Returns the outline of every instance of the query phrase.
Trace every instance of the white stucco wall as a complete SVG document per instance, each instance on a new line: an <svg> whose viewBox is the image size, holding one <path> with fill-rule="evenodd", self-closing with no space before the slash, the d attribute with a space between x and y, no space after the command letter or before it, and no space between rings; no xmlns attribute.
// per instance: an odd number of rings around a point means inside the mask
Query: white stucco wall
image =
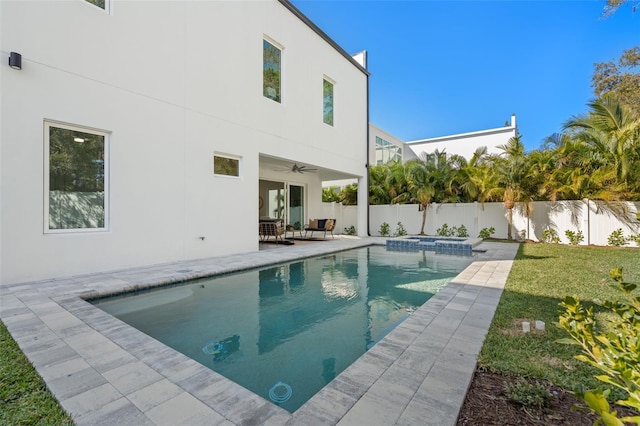
<svg viewBox="0 0 640 426"><path fill-rule="evenodd" d="M517 136L518 132L517 129L516 116L512 114L510 125L505 127L483 130L479 131L411 141L406 142L406 146L414 152L416 156L420 157L423 153L432 153L436 150L450 154L460 155L468 159L471 158L476 149L480 147L486 146L489 154L499 154L503 151L496 147L506 144L511 137Z"/></svg>
<svg viewBox="0 0 640 426"><path fill-rule="evenodd" d="M162 1L114 2L111 14L80 1L0 2L1 171L0 263L2 284L257 250L259 158L260 153L327 168L356 177L363 176L366 138L366 75L277 1L239 2ZM44 164L43 120L51 120L110 132L110 224L107 232L43 234ZM262 37L268 37L283 46L283 102L279 104L262 96ZM213 152L232 154L241 158L241 178L215 177L213 173ZM322 123L322 79L326 76L335 81L335 126ZM311 177L308 184L309 209L321 206L320 185ZM6 64L10 50L22 53L23 70L11 70Z"/></svg>

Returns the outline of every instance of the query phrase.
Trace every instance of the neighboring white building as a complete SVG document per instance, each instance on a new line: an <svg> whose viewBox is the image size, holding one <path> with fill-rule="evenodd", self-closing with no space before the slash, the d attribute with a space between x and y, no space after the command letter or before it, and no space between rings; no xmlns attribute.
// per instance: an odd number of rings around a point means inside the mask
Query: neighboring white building
<svg viewBox="0 0 640 426"><path fill-rule="evenodd" d="M0 1L0 90L2 97L0 140L0 269L0 281L5 284L258 250L257 222L259 217L281 215L289 222L304 222L321 214L321 181L351 178L360 181L358 230L366 233L367 71L286 0L266 0L250 2L190 1L107 1L48 1ZM21 70L8 67L10 52L21 54Z"/></svg>
<svg viewBox="0 0 640 426"><path fill-rule="evenodd" d="M401 160L403 163L409 160L418 158L413 151L409 148L405 142L389 133L370 123L369 126L369 160L370 164L375 165L383 164L389 161L394 161Z"/></svg>
<svg viewBox="0 0 640 426"><path fill-rule="evenodd" d="M457 154L469 159L478 148L486 146L488 154L499 154L503 151L497 147L507 143L510 138L518 135L516 117L513 113L510 125L503 127L472 132L406 142L371 123L368 125L369 133L368 140L369 164L373 166L400 160L404 163L410 160L423 158L423 153L431 154L437 150L449 154ZM358 181L354 179L344 179L335 181L326 181L322 183L323 187L333 187L340 188Z"/></svg>
<svg viewBox="0 0 640 426"><path fill-rule="evenodd" d="M399 160L405 162L409 160L418 158L410 148L400 139L370 123L368 124L369 133L368 137L369 143L368 147L369 157L369 164L373 166ZM326 188L330 187L341 188L358 182L354 179L342 179L333 181L325 181L321 184Z"/></svg>
<svg viewBox="0 0 640 426"><path fill-rule="evenodd" d="M488 154L500 154L502 151L496 147L506 144L509 139L518 135L515 113L511 117L511 124L503 127L446 136L410 141L406 142L406 146L414 152L419 157L424 153L432 153L437 150L441 152L445 151L448 154L455 154L460 155L468 159L471 158L476 149L480 147L486 146Z"/></svg>

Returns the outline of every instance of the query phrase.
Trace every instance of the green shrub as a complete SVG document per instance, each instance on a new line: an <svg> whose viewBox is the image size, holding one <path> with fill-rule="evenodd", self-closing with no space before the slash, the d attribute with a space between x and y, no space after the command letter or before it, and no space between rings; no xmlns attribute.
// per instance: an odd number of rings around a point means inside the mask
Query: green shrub
<svg viewBox="0 0 640 426"><path fill-rule="evenodd" d="M397 224L397 226L396 231L394 235L397 236L403 236L407 235L407 231L404 228L401 222L399 221Z"/></svg>
<svg viewBox="0 0 640 426"><path fill-rule="evenodd" d="M486 239L491 237L495 232L495 228L493 227L488 228L484 227L480 232L478 236L480 238Z"/></svg>
<svg viewBox="0 0 640 426"><path fill-rule="evenodd" d="M459 237L469 237L469 235L465 225L461 224L456 230L455 226L454 228L456 231L456 236Z"/></svg>
<svg viewBox="0 0 640 426"><path fill-rule="evenodd" d="M441 227L437 229L437 235L447 237L457 236L458 237L469 237L467 229L464 224L458 227L454 226L450 228L448 224L444 223Z"/></svg>
<svg viewBox="0 0 640 426"><path fill-rule="evenodd" d="M614 231L609 235L608 240L608 245L613 246L622 246L626 244L627 240L624 236L621 228L618 228L618 229Z"/></svg>
<svg viewBox="0 0 640 426"><path fill-rule="evenodd" d="M524 380L519 380L512 383L506 383L504 387L504 393L510 401L526 408L532 407L540 409L546 407L551 399L552 395L547 388L538 382L530 383Z"/></svg>
<svg viewBox="0 0 640 426"><path fill-rule="evenodd" d="M636 234L638 235L630 235L627 240L630 242L635 242L639 247L640 245L640 234Z"/></svg>
<svg viewBox="0 0 640 426"><path fill-rule="evenodd" d="M566 230L565 233L571 245L579 245L584 239L584 237L582 231L574 232L570 230Z"/></svg>
<svg viewBox="0 0 640 426"><path fill-rule="evenodd" d="M390 230L390 226L387 222L383 222L380 226L379 234L382 236L389 236Z"/></svg>
<svg viewBox="0 0 640 426"><path fill-rule="evenodd" d="M575 356L575 358L594 367L605 374L595 376L599 381L624 391L627 399L620 399L615 403L640 411L640 297L631 293L637 288L637 284L625 283L623 279L622 268L611 269L610 275L616 283L612 286L623 292L624 301L615 301L595 302L598 306L610 313L601 321L605 324L597 324L592 305L586 309L576 297L566 296L561 304L564 309L556 325L567 332L572 337L559 340L559 342L581 346L582 354ZM585 390L579 387L574 394L584 401L601 418L593 424L622 425L624 421L640 425L640 416L618 418L616 410L612 412L606 397L610 395L611 389Z"/></svg>
<svg viewBox="0 0 640 426"><path fill-rule="evenodd" d="M356 235L356 230L355 226L351 225L350 227L345 227L344 229L344 233L347 235Z"/></svg>
<svg viewBox="0 0 640 426"><path fill-rule="evenodd" d="M452 236L454 231L452 231L454 230L449 228L448 224L444 223L441 227L437 229L437 235L442 236Z"/></svg>
<svg viewBox="0 0 640 426"><path fill-rule="evenodd" d="M551 243L558 244L560 243L560 239L555 229L549 228L545 228L542 233L542 241L546 243Z"/></svg>

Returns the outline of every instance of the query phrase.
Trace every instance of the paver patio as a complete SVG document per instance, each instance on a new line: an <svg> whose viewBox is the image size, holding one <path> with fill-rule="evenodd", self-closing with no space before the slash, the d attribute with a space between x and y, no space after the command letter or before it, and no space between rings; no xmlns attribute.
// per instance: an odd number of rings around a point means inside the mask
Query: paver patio
<svg viewBox="0 0 640 426"><path fill-rule="evenodd" d="M79 425L112 424L161 425L231 425L235 424L298 425L451 425L455 423L476 366L476 360L492 319L517 250L518 244L483 242L475 261L439 292L293 414L286 411L91 305L83 297L109 294L276 263L384 242L378 238L342 238L315 244L289 246L252 253L189 261L54 280L0 286L0 317L16 341L63 406Z"/></svg>

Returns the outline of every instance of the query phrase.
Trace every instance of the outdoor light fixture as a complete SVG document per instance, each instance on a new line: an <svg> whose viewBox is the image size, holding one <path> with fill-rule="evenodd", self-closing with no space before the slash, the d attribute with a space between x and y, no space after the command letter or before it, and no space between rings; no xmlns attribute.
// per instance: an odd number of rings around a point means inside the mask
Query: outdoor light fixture
<svg viewBox="0 0 640 426"><path fill-rule="evenodd" d="M10 52L9 60L8 62L10 67L17 70L21 70L22 68L22 55L16 52Z"/></svg>

